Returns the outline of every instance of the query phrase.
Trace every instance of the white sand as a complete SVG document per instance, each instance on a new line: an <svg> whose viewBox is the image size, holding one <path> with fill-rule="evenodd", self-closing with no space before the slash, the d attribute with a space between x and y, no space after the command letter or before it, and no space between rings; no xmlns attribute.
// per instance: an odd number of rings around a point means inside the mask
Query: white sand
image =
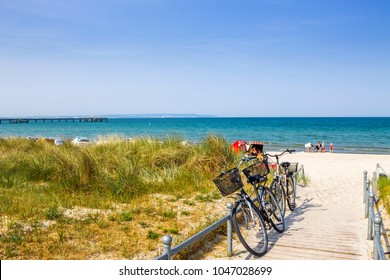
<svg viewBox="0 0 390 280"><path fill-rule="evenodd" d="M309 183L307 187L297 186L297 208L292 212L286 211L286 230L282 235L271 232L269 252L260 259L329 259L371 259L372 241L367 241L367 221L364 217L365 209L363 202L363 171L367 171L370 179L378 162L386 172L390 173L390 155L347 154L329 153L310 153L300 152L293 154L287 154L282 157L281 161L299 162L304 168L305 173L309 178ZM252 258L239 243L234 242L234 256L229 259L248 259ZM226 258L226 251L212 254L205 258Z"/></svg>
<svg viewBox="0 0 390 280"><path fill-rule="evenodd" d="M327 259L339 258L354 259L370 259L372 243L367 241L367 221L364 217L365 209L363 202L363 171L367 171L370 180L378 162L385 171L390 173L390 155L345 154L329 153L306 153L302 152L294 154L283 156L283 160L296 161L303 165L305 173L309 178L309 186L298 188L298 211L303 210L301 222L297 223L299 228L306 228L308 241L321 243L321 240L311 237L310 234L315 234L332 243L321 246L311 245L312 248L336 253L322 256ZM291 226L291 230L296 230L294 222ZM296 218L292 212L292 219ZM319 254L319 258L323 257Z"/></svg>

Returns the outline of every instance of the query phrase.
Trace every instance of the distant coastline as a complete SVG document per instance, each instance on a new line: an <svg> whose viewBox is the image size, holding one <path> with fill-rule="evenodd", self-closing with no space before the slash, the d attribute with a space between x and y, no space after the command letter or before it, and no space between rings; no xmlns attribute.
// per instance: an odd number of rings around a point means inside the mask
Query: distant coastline
<svg viewBox="0 0 390 280"><path fill-rule="evenodd" d="M197 114L184 114L162 113L154 113L152 114L102 114L80 115L38 115L40 116L34 115L4 116L0 116L0 120L5 119L23 119L28 118L32 119L59 118L103 118L122 119L126 119L139 118L143 119L152 118L150 119L159 118L236 118L238 119L243 118L247 118L282 119L325 119L329 118L348 119L365 119L386 118L390 118L390 116L233 116L219 115Z"/></svg>
<svg viewBox="0 0 390 280"><path fill-rule="evenodd" d="M211 115L191 114L164 114L160 113L158 114L114 114L102 115L102 117L113 118L216 118L219 116L215 115Z"/></svg>

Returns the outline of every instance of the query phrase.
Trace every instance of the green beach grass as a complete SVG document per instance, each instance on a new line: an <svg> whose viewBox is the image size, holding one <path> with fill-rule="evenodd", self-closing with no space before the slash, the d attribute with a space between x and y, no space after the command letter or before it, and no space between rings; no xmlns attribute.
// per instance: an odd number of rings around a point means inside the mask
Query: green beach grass
<svg viewBox="0 0 390 280"><path fill-rule="evenodd" d="M119 136L110 136L90 145L78 146L67 143L59 147L45 141L12 138L0 140L0 259L153 259L162 253L161 239L166 233L173 236L173 247L227 214L226 202L233 199L222 197L212 180L218 174L235 166L242 155L235 154L224 137L210 136L197 144L189 144L179 138L168 137L164 139L146 138L127 140ZM192 248L174 258L186 258L196 249ZM304 184L305 180L300 179L299 183ZM268 180L272 180L271 173Z"/></svg>
<svg viewBox="0 0 390 280"><path fill-rule="evenodd" d="M177 242L182 241L227 213L223 211L211 211L212 201L222 197L211 180L221 171L233 167L237 160L237 155L233 153L225 139L211 136L196 145L183 143L181 139L169 137L162 139L141 138L130 141L115 137L99 144L84 146L75 146L69 143L62 146L55 146L44 141L35 141L24 139L0 139L0 226L0 259L152 259L161 253L161 237L166 234L171 234Z"/></svg>
<svg viewBox="0 0 390 280"><path fill-rule="evenodd" d="M390 213L390 178L383 176L381 177L379 177L378 183L379 197L381 202L382 202L387 213Z"/></svg>

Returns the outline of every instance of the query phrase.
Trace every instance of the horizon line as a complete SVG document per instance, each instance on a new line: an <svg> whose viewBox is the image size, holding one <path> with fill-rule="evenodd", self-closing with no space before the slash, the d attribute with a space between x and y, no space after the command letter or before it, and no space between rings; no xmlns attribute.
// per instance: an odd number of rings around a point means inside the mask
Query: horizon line
<svg viewBox="0 0 390 280"><path fill-rule="evenodd" d="M390 118L390 116L237 116L221 115L199 114L182 114L160 113L152 113L150 114L104 114L82 115L55 115L33 116L14 116L16 117L1 116L0 119L23 119L27 118L31 119L54 118L76 118L95 117L113 118L111 119L120 118Z"/></svg>

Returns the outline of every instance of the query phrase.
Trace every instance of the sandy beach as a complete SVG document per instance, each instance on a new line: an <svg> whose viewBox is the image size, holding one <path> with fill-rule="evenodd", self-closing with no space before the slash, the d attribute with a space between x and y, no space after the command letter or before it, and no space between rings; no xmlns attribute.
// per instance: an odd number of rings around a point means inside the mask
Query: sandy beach
<svg viewBox="0 0 390 280"><path fill-rule="evenodd" d="M349 154L325 153L313 153L300 152L293 154L284 155L281 161L299 162L304 168L305 175L310 178L307 187L297 186L297 207L292 213L287 209L286 216L287 231L280 235L270 234L269 252L260 259L304 259L308 260L313 259L371 259L372 241L367 241L367 221L364 217L363 190L363 171L367 171L370 179L378 162L388 174L390 170L390 155ZM234 255L229 259L253 259L251 255L247 253L240 243L234 242ZM226 258L226 248L225 251L212 252L205 258ZM385 220L385 226L389 229L389 222Z"/></svg>

